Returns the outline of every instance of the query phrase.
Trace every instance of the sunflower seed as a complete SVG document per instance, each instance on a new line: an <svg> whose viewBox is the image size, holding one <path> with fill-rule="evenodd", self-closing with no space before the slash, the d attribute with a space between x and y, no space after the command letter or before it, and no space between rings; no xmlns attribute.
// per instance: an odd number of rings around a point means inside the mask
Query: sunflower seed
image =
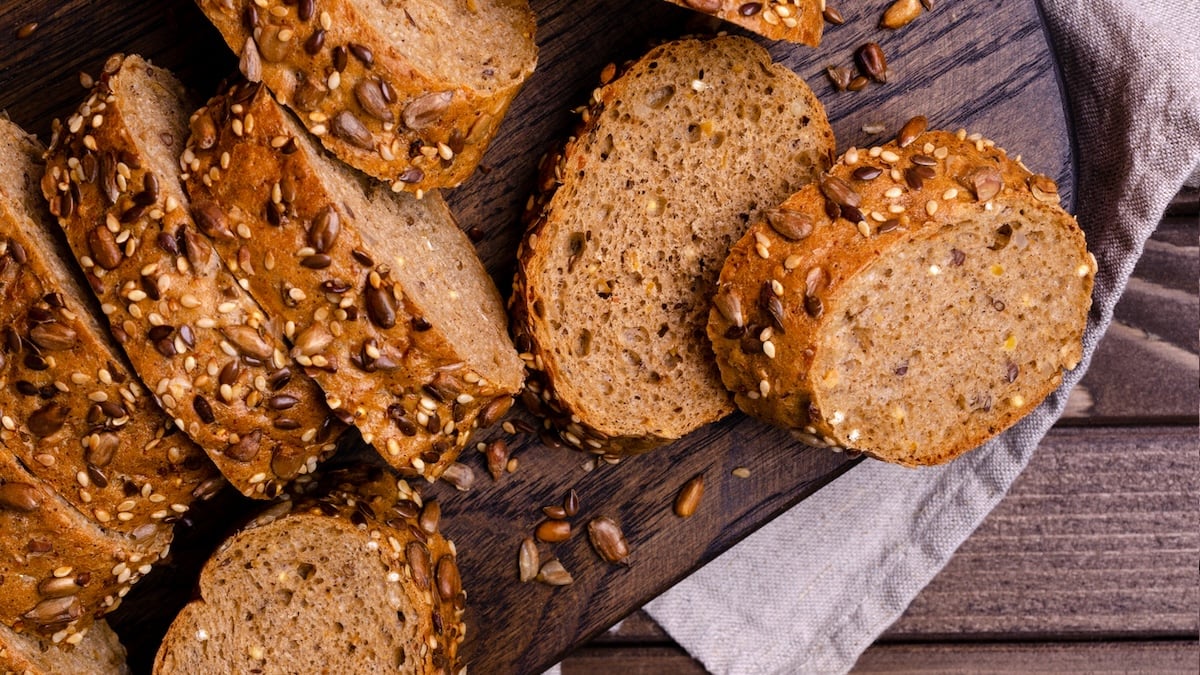
<svg viewBox="0 0 1200 675"><path fill-rule="evenodd" d="M327 253L336 241L340 233L340 219L336 211L331 205L326 205L314 218L308 234L308 240L310 244L317 253Z"/></svg>
<svg viewBox="0 0 1200 675"><path fill-rule="evenodd" d="M418 524L421 530L427 534L433 534L437 532L440 519L441 511L439 503L435 500L425 502L418 520Z"/></svg>
<svg viewBox="0 0 1200 675"><path fill-rule="evenodd" d="M123 258L123 253L112 233L106 226L102 224L94 228L88 235L88 242L92 257L96 264L107 270L112 270L119 266Z"/></svg>
<svg viewBox="0 0 1200 675"><path fill-rule="evenodd" d="M676 498L674 505L674 511L680 518L689 518L696 512L704 492L704 483L703 474L697 474L683 485Z"/></svg>
<svg viewBox="0 0 1200 675"><path fill-rule="evenodd" d="M1035 175L1029 178L1029 183L1030 189L1035 199L1039 201L1058 204L1060 200L1057 186L1055 182L1047 176L1041 175Z"/></svg>
<svg viewBox="0 0 1200 675"><path fill-rule="evenodd" d="M41 505L42 497L41 493L32 485L24 483L10 482L0 485L0 509L27 513L35 510Z"/></svg>
<svg viewBox="0 0 1200 675"><path fill-rule="evenodd" d="M720 314L728 321L734 325L739 327L745 325L745 320L739 296L738 296L726 290L717 293L714 297L714 304Z"/></svg>
<svg viewBox="0 0 1200 675"><path fill-rule="evenodd" d="M813 229L813 222L811 217L805 214L787 209L774 209L766 212L766 219L771 228L786 239L793 241L799 241L809 236Z"/></svg>
<svg viewBox="0 0 1200 675"><path fill-rule="evenodd" d="M710 14L713 14L721 10L722 4L721 0L685 0L686 4L693 9Z"/></svg>
<svg viewBox="0 0 1200 675"><path fill-rule="evenodd" d="M554 559L547 562L543 565L536 576L536 580L542 583L553 586L563 586L573 583L572 577L558 560Z"/></svg>
<svg viewBox="0 0 1200 675"><path fill-rule="evenodd" d="M446 482L454 486L456 490L465 492L470 490L473 486L476 479L473 469L468 465L458 462L454 462L445 468L440 478Z"/></svg>
<svg viewBox="0 0 1200 675"><path fill-rule="evenodd" d="M980 166L968 173L966 178L974 190L978 201L983 202L989 201L997 195L1003 187L1003 183L1001 175L997 168L990 166Z"/></svg>
<svg viewBox="0 0 1200 675"><path fill-rule="evenodd" d="M927 117L919 115L908 120L902 127L897 136L896 141L900 148L904 148L909 145L927 129Z"/></svg>
<svg viewBox="0 0 1200 675"><path fill-rule="evenodd" d="M222 209L213 202L206 201L193 204L191 210L193 219L200 231L206 235L215 239L232 240L236 238L233 232L230 228L228 218Z"/></svg>
<svg viewBox="0 0 1200 675"><path fill-rule="evenodd" d="M535 530L535 537L540 540L550 543L554 543L564 541L570 537L571 531L570 523L564 520L549 519L541 522Z"/></svg>
<svg viewBox="0 0 1200 675"><path fill-rule="evenodd" d="M59 431L64 424L70 412L68 408L54 401L51 401L31 414L27 420L27 426L31 434L42 438L50 436Z"/></svg>
<svg viewBox="0 0 1200 675"><path fill-rule="evenodd" d="M881 28L896 30L910 23L918 17L922 10L920 0L897 0L888 7L883 16L880 24Z"/></svg>
<svg viewBox="0 0 1200 675"><path fill-rule="evenodd" d="M845 67L829 65L826 69L826 75L837 90L842 91L846 90L849 86L852 76L850 69Z"/></svg>
<svg viewBox="0 0 1200 675"><path fill-rule="evenodd" d="M395 118L393 113L388 106L384 92L379 81L372 78L362 78L354 88L355 97L365 112L375 118L387 123L393 122Z"/></svg>
<svg viewBox="0 0 1200 675"><path fill-rule="evenodd" d="M41 625L57 624L72 621L79 618L84 611L78 597L71 596L47 599L42 601L24 615L24 618Z"/></svg>
<svg viewBox="0 0 1200 675"><path fill-rule="evenodd" d="M59 351L68 350L74 347L77 341L77 335L75 331L64 324L55 322L55 323L40 324L30 330L30 340L39 347L48 351Z"/></svg>
<svg viewBox="0 0 1200 675"><path fill-rule="evenodd" d="M420 130L432 125L450 105L453 95L451 91L429 93L421 96L408 103L403 112L403 123L412 130Z"/></svg>
<svg viewBox="0 0 1200 675"><path fill-rule="evenodd" d="M219 330L229 342L242 354L265 362L273 356L273 349L267 342L255 329L245 325L225 326Z"/></svg>
<svg viewBox="0 0 1200 675"><path fill-rule="evenodd" d="M412 541L407 544L405 551L407 560L411 569L414 584L420 589L428 589L430 585L430 554L425 544L419 541Z"/></svg>
<svg viewBox="0 0 1200 675"><path fill-rule="evenodd" d="M861 196L844 180L835 176L825 176L820 183L820 190L825 196L839 206L846 207L858 207L861 203Z"/></svg>
<svg viewBox="0 0 1200 675"><path fill-rule="evenodd" d="M588 525L589 540L597 553L607 562L617 564L625 560L629 555L629 549L627 541L619 525L609 517L601 516L591 520Z"/></svg>
<svg viewBox="0 0 1200 675"><path fill-rule="evenodd" d="M531 581L538 576L540 561L540 557L536 542L532 537L526 537L522 542L519 551L518 564L519 578L522 583Z"/></svg>
<svg viewBox="0 0 1200 675"><path fill-rule="evenodd" d="M499 481L503 474L509 457L509 448L507 442L502 439L497 439L492 441L486 446L485 453L489 472L495 481Z"/></svg>
<svg viewBox="0 0 1200 675"><path fill-rule="evenodd" d="M382 328L390 328L395 325L396 317L396 305L390 289L383 287L377 288L368 283L364 291L367 313L372 323Z"/></svg>
<svg viewBox="0 0 1200 675"><path fill-rule="evenodd" d="M436 569L436 579L439 593L443 600L453 600L461 591L461 578L453 556L448 554L443 556L439 559Z"/></svg>
<svg viewBox="0 0 1200 675"><path fill-rule="evenodd" d="M843 25L845 21L844 17L840 11L830 5L826 4L825 8L822 14L824 20L832 25Z"/></svg>
<svg viewBox="0 0 1200 675"><path fill-rule="evenodd" d="M332 120L331 127L333 134L339 138L357 147L369 150L374 147L374 140L370 131L354 113L348 110L342 110Z"/></svg>

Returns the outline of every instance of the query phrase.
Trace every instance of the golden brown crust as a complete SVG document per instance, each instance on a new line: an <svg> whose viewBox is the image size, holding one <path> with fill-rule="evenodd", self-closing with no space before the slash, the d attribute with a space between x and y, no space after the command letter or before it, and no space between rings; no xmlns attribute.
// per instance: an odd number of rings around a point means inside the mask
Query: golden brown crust
<svg viewBox="0 0 1200 675"><path fill-rule="evenodd" d="M488 93L463 82L441 81L406 57L403 49L380 34L350 1L312 3L203 0L198 3L232 49L242 57L243 73L257 82L256 74L287 105L295 109L305 126L342 160L369 174L409 191L456 186L468 177L479 162L513 98L536 65L536 49L533 45L535 19L525 2L513 7L524 19L510 28L527 42L530 60L515 67L519 74L509 85ZM360 84L374 90L368 95L355 93ZM317 7L302 17L301 6ZM507 69L517 64L496 64ZM339 115L352 115L339 123Z"/></svg>
<svg viewBox="0 0 1200 675"><path fill-rule="evenodd" d="M0 447L0 531L6 535L0 538L0 622L22 633L27 631L50 636L54 643L71 642L98 617L116 608L124 595L166 551L171 538L171 527L150 525L138 530L135 537L106 532L88 522L76 511L59 499L49 486L25 471L11 454Z"/></svg>
<svg viewBox="0 0 1200 675"><path fill-rule="evenodd" d="M312 161L308 143L292 140L294 129L264 86L238 83L195 114L192 128L211 128L211 143L203 149L194 132L183 159L189 168L187 187L194 201L219 208L245 237L215 241L217 249L246 282L246 287L270 313L285 322L295 357L326 391L332 404L391 465L405 473L436 477L455 459L477 425L488 426L504 414L521 385L519 364L509 345L511 366L470 362L428 316L390 271L391 262L361 237L354 214L334 194L333 179ZM426 208L469 249L439 193L425 195ZM473 255L461 261L460 274L487 275ZM493 302L499 315L500 299L492 289L493 298L479 298L481 303ZM314 235L317 220L323 221L323 237ZM320 264L305 262L320 257Z"/></svg>
<svg viewBox="0 0 1200 675"><path fill-rule="evenodd" d="M235 577L241 565L230 565L225 552L242 541L255 541L256 550L269 551L269 539L307 528L334 526L347 541L360 542L363 558L377 556L385 569L386 581L413 611L402 611L403 624L379 629L408 636L401 658L403 672L430 673L456 673L463 667L458 652L467 632L463 617L467 599L459 576L455 545L438 532L437 503L423 503L419 494L379 469L360 468L332 471L307 484L294 486L304 492L294 502L278 502L220 547L202 571L200 585L201 599L184 608L165 637L156 659L154 673L192 672L197 665L190 648L203 621L221 610L202 607L206 599L225 610L240 612L243 605L263 606L259 599L212 596L217 589L237 588ZM260 630L269 630L274 618L269 607L252 618ZM219 633L210 630L203 639L237 641L246 639L235 631ZM393 605L395 598L362 598L362 602ZM330 646L308 640L303 644L317 651ZM353 620L348 618L346 628L354 631ZM281 624L294 621L289 617L280 617ZM372 568L364 558L362 568ZM347 546L341 540L330 545ZM288 561L279 561L279 567L286 567Z"/></svg>
<svg viewBox="0 0 1200 675"><path fill-rule="evenodd" d="M867 150L850 149L820 182L795 193L772 214L775 222L757 222L732 250L723 270L708 327L725 383L734 393L738 406L752 415L794 431L798 438L812 445L851 448L900 464L932 464L947 461L1005 429L1034 408L1061 382L1061 374L1038 381L1020 381L1020 395L1012 395L1001 412L956 434L954 442L943 448L860 447L850 424L838 424L837 412L822 407L823 381L812 365L823 357L823 332L847 303L840 291L859 273L906 242L934 241L957 223L989 213L1011 213L1048 223L1075 244L1078 261L1054 261L1072 265L1066 276L1081 278L1080 301L1072 317L1061 317L1073 327L1074 339L1058 357L1071 370L1081 357L1080 337L1085 323L1095 266L1075 220L1060 207L1056 186L1049 178L1033 174L989 141L960 130L956 133L933 131L906 138L905 148L894 142Z"/></svg>
<svg viewBox="0 0 1200 675"><path fill-rule="evenodd" d="M584 409L586 401L569 401L557 382L565 381L553 345L542 344L537 336L549 333L537 315L536 305L555 301L530 282L529 271L535 268L539 257L547 255L548 232L571 215L557 206L556 195L574 176L583 174L589 140L602 133L606 107L627 95L625 74L638 67L640 76L647 77L644 64L651 63L665 50L678 50L684 54L706 40L684 39L657 47L638 61L624 64L620 69L610 65L601 75L601 85L583 110L580 123L570 138L550 151L541 161L534 193L523 215L527 230L517 250L518 261L509 307L515 342L527 369L526 387L521 400L531 412L550 421L552 434L542 436L544 441L587 451L613 461L624 455L641 454L678 439L656 434L648 429L639 434L608 434L590 421L593 415ZM819 101L806 87L791 103L810 112L804 119L814 130L811 137L819 139L820 166L812 169L813 174L831 163L833 151L832 134ZM722 36L706 42L722 42L723 59L739 53L757 61L763 71L781 67L771 63L769 55L745 38ZM704 423L715 422L734 410L732 403L726 399Z"/></svg>
<svg viewBox="0 0 1200 675"><path fill-rule="evenodd" d="M820 42L824 24L823 12L825 0L788 0L763 2L742 0L667 0L674 4L719 18L774 40L784 40L816 47Z"/></svg>
<svg viewBox="0 0 1200 675"><path fill-rule="evenodd" d="M342 425L329 411L317 386L289 361L279 328L224 269L190 211L175 175L154 176L145 165L143 149L125 121L122 107L109 86L110 77L146 77L151 68L137 57L111 58L94 89L78 111L57 127L41 188L105 313L114 334L143 380L176 424L205 450L225 476L244 495L262 498L274 496L281 484L313 469L321 457L332 452ZM174 96L183 98L182 88L164 71L155 71L156 85L174 88Z"/></svg>

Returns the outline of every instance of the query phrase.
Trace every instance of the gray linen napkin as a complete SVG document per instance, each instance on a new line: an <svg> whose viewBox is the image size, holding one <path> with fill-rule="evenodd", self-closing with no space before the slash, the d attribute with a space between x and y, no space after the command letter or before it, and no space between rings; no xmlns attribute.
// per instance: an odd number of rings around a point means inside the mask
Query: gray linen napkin
<svg viewBox="0 0 1200 675"><path fill-rule="evenodd" d="M672 636L713 673L843 672L901 613L1005 494L1065 405L1068 391L1082 376L1145 243L1171 199L1200 163L1200 0L1044 0L1043 6L1064 72L1080 153L1078 217L1099 264L1083 362L1042 406L1006 434L944 467L912 470L867 460L649 604L646 609Z"/></svg>

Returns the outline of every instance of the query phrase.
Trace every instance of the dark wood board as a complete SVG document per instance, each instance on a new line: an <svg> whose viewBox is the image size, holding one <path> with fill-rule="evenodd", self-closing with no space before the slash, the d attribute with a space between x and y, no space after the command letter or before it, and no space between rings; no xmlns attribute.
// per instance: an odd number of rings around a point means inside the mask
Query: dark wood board
<svg viewBox="0 0 1200 675"><path fill-rule="evenodd" d="M515 440L521 469L494 485L476 455L467 457L480 479L469 494L456 494L442 483L428 491L443 501L446 532L457 541L471 605L467 658L476 673L536 672L715 556L850 466L844 457L797 446L785 435L737 415L646 457L584 473L584 457L564 450L545 450L534 437ZM1050 51L1033 1L965 0L943 4L902 31L887 33L875 28L885 0L843 5L847 25L831 28L819 50L773 43L771 53L806 78L826 105L841 147L885 141L910 115L926 114L934 126L965 127L992 137L1036 170L1055 177L1068 201L1074 191L1071 144ZM506 293L520 230L517 215L530 190L541 151L575 123L571 110L585 100L604 64L636 57L653 41L712 27L674 5L646 0L601 0L591 3L533 0L539 18L540 67L516 102L485 160L487 169L448 195L462 226L485 231L478 252ZM148 3L135 0L20 0L0 4L0 104L16 121L45 136L51 116L67 113L83 93L76 82L79 69L95 72L111 51L139 52L176 71L199 95L206 95L234 61L189 0ZM193 585L196 566L231 521L251 506L231 497L196 510L175 549L175 562L140 584L113 621L128 644L135 669L144 669L158 637ZM516 546L539 520L538 506L556 502L574 485L584 502L572 540L542 551L559 557L577 579L573 586L557 589L516 583ZM867 40L877 40L890 58L890 83L855 94L834 92L822 72L828 64L851 65L853 49ZM581 530L590 517L602 514L621 520L634 552L629 567L606 566L591 551ZM700 514L686 522L674 517L669 507L678 487L696 473L704 473L708 486ZM17 28L35 20L40 26L27 40L13 39ZM734 467L750 468L749 479L731 477ZM864 131L881 124L884 132Z"/></svg>

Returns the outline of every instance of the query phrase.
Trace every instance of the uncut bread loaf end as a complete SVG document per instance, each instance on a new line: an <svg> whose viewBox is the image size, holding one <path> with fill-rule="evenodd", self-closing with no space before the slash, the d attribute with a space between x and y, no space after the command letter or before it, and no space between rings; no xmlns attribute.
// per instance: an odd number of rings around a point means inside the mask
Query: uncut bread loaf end
<svg viewBox="0 0 1200 675"><path fill-rule="evenodd" d="M466 597L461 584L454 545L438 532L437 502L426 502L422 511L419 494L398 492L396 479L378 469L373 474L356 471L326 475L310 496L275 506L221 546L201 573L198 598L185 607L173 622L159 649L154 668L155 675L188 675L214 673L460 673L459 648L466 631L463 619Z"/></svg>
<svg viewBox="0 0 1200 675"><path fill-rule="evenodd" d="M981 136L924 130L924 118L915 118L895 141L869 150L849 149L826 176L784 201L735 246L724 266L708 328L725 382L745 412L789 429L808 444L853 449L899 465L925 465L946 462L1006 429L1039 404L1079 362L1096 265L1077 223L1061 206L1054 181L1032 173Z"/></svg>
<svg viewBox="0 0 1200 675"><path fill-rule="evenodd" d="M523 380L523 367L507 333L507 316L495 285L439 194L432 192L419 199L368 179L322 153L302 127L261 85L240 83L217 96L191 117L192 134L183 157L187 187L194 204L225 224L236 236L216 238L214 244L257 300L284 323L294 357L327 393L331 405L362 431L364 438L398 471L434 478L455 460L476 427L493 425L508 409Z"/></svg>
<svg viewBox="0 0 1200 675"><path fill-rule="evenodd" d="M190 206L180 180L178 158L187 139L189 107L181 84L170 73L134 56L117 55L108 60L92 91L73 115L57 125L41 188L107 318L112 331L142 379L179 428L199 444L239 493L256 498L273 498L285 483L311 470L334 449L344 425L325 404L323 392L289 358L279 322L259 306L221 262L209 237L235 236L207 212Z"/></svg>
<svg viewBox="0 0 1200 675"><path fill-rule="evenodd" d="M535 18L526 0L472 0L468 2L420 0L398 3L373 0L199 0L199 5L241 60L241 71L250 81L261 82L298 114L303 124L343 161L398 188L413 191L456 186L468 177L479 162L508 107L536 65Z"/></svg>
<svg viewBox="0 0 1200 675"><path fill-rule="evenodd" d="M533 220L520 247L511 308L516 340L530 373L524 400L534 413L550 418L565 444L592 452L618 455L646 451L723 417L735 408L721 381L703 330L721 262L750 222L829 166L835 144L823 108L800 77L771 61L766 51L743 37L706 39L687 39L658 46L599 89L583 115L583 125L561 151L551 153L543 162L538 188L526 217Z"/></svg>

